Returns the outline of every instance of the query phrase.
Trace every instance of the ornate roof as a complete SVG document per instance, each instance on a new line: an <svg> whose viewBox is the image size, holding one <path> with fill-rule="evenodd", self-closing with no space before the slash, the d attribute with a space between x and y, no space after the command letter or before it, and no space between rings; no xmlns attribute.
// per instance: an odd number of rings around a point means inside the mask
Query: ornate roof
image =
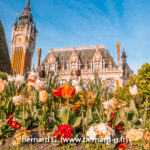
<svg viewBox="0 0 150 150"><path fill-rule="evenodd" d="M21 12L21 17L20 15L19 20L21 20L23 18L28 18L31 23L33 23L33 19L31 9L30 0L27 0L26 6L25 7L22 13Z"/></svg>
<svg viewBox="0 0 150 150"><path fill-rule="evenodd" d="M110 54L108 50L107 50L105 46L99 45L98 48L96 46L80 47L71 48L57 49L53 49L53 54L55 58L57 64L60 65L61 65L61 59L62 59L64 64L66 64L69 58L70 61L71 55L75 53L78 59L78 60L81 64L81 66L85 64L86 61L89 66L91 62L93 57L95 56L96 51L100 54L102 59L105 59L105 62L108 63L108 60L111 60L112 64L113 67L117 67L116 63L114 62L113 58ZM48 53L47 55L41 64L42 65L46 64L47 63L51 53Z"/></svg>

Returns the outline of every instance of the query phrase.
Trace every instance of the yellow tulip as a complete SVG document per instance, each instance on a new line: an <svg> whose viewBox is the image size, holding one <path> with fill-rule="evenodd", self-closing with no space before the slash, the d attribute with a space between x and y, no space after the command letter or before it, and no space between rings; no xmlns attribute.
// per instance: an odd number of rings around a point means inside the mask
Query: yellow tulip
<svg viewBox="0 0 150 150"><path fill-rule="evenodd" d="M45 103L47 101L48 97L47 91L43 90L39 92L39 98L42 103Z"/></svg>

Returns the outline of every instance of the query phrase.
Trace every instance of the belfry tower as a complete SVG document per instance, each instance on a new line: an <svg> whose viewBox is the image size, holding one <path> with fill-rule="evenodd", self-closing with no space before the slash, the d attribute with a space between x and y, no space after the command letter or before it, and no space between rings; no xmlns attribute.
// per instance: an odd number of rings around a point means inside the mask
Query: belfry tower
<svg viewBox="0 0 150 150"><path fill-rule="evenodd" d="M32 58L34 53L36 41L37 33L36 25L34 21L33 20L30 3L30 0L27 0L26 6L25 7L19 18L20 19L16 18L16 20L13 25L12 30L11 47L11 51L12 55L11 62L12 69L14 74L22 74L22 75L28 71L31 70Z"/></svg>

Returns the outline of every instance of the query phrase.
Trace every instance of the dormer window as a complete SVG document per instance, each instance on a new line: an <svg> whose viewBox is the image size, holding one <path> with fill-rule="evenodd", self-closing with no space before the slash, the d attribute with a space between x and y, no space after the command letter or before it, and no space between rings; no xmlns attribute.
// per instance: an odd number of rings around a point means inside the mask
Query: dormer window
<svg viewBox="0 0 150 150"><path fill-rule="evenodd" d="M93 63L94 61L94 69L101 69L102 64L100 63L102 63L101 60L101 56L99 51L97 49L95 53L93 60L94 58Z"/></svg>
<svg viewBox="0 0 150 150"><path fill-rule="evenodd" d="M76 62L71 62L71 68L74 69L78 69L78 66Z"/></svg>
<svg viewBox="0 0 150 150"><path fill-rule="evenodd" d="M101 61L97 60L95 60L94 64L94 68L100 68L101 66Z"/></svg>
<svg viewBox="0 0 150 150"><path fill-rule="evenodd" d="M74 70L78 69L78 60L77 56L75 52L73 52L70 60L71 62L71 69Z"/></svg>
<svg viewBox="0 0 150 150"><path fill-rule="evenodd" d="M50 64L50 69L49 67L50 71L55 71L55 64Z"/></svg>
<svg viewBox="0 0 150 150"><path fill-rule="evenodd" d="M51 71L55 71L55 58L53 52L51 52L51 53L48 60L49 66L49 70Z"/></svg>

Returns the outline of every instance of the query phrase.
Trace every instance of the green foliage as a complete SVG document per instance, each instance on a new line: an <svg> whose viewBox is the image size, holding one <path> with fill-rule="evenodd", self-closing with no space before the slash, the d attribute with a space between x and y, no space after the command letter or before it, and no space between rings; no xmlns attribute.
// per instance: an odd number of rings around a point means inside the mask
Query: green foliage
<svg viewBox="0 0 150 150"><path fill-rule="evenodd" d="M58 126L62 124L67 124L73 127L74 128L80 127L81 119L81 117L77 117L74 111L72 111L67 105L66 107L62 107L60 110L56 110L56 109L55 107L54 114L55 122Z"/></svg>
<svg viewBox="0 0 150 150"><path fill-rule="evenodd" d="M121 99L125 101L130 102L130 101L132 98L129 92L129 86L133 86L135 84L137 85L138 89L137 102L140 103L141 103L141 99L144 100L145 100L146 96L149 96L150 94L150 65L149 63L145 63L142 67L142 68L138 70L138 74L133 76L130 76L130 78L129 82L122 87L119 88L115 93L115 98L119 99L117 100Z"/></svg>
<svg viewBox="0 0 150 150"><path fill-rule="evenodd" d="M136 85L137 83L139 95L143 97L147 97L145 96L150 95L150 65L149 63L145 63L142 67L142 68L138 70L138 74L133 81L133 83L134 81ZM132 84L132 81L131 82Z"/></svg>
<svg viewBox="0 0 150 150"><path fill-rule="evenodd" d="M5 80L7 80L7 74L2 72L0 72L0 79Z"/></svg>
<svg viewBox="0 0 150 150"><path fill-rule="evenodd" d="M11 129L6 127L7 121L5 120L0 120L0 139L5 137L9 137L11 135L10 130L11 132Z"/></svg>
<svg viewBox="0 0 150 150"><path fill-rule="evenodd" d="M147 118L148 113L148 109L150 108L147 108L147 104L146 104L144 109L139 110L136 108L134 100L131 100L129 108L124 109L124 108L119 109L119 110L115 116L114 120L113 121L113 126L114 128L117 124L118 126L118 123L123 122L125 127L125 129L130 129L134 127L137 128L141 128L139 127L143 128L149 125L147 123L148 119L148 116ZM140 117L142 120L141 122L139 119ZM147 100L146 103L148 103Z"/></svg>
<svg viewBox="0 0 150 150"><path fill-rule="evenodd" d="M115 95L115 99L116 97L119 101L119 99L129 102L131 102L129 101L133 98L132 97L129 92L129 83L126 84L122 87L118 88L117 91L116 90L114 97Z"/></svg>

